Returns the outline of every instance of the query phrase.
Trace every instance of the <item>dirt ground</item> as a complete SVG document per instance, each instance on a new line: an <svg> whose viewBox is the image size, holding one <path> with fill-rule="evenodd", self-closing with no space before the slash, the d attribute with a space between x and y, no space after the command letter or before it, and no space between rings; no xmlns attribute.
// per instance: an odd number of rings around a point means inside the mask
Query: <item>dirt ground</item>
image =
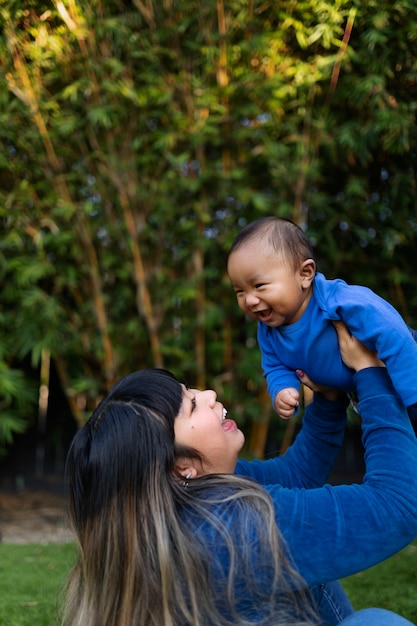
<svg viewBox="0 0 417 626"><path fill-rule="evenodd" d="M64 496L39 490L24 490L19 493L0 491L0 540L4 543L47 543L72 541L72 535L66 521L66 500Z"/></svg>

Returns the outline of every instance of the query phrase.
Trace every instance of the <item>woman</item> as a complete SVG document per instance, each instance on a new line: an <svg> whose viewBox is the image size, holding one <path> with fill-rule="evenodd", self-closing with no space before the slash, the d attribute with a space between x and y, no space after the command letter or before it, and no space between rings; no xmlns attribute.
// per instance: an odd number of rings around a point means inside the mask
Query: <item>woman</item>
<svg viewBox="0 0 417 626"><path fill-rule="evenodd" d="M71 517L79 545L79 559L69 579L64 621L67 626L108 626L311 625L321 624L322 609L314 603L323 584L376 564L408 544L417 536L417 442L408 419L380 361L337 323L340 347L344 362L356 371L355 382L359 399L367 471L362 485L323 486L341 444L345 423L346 401L330 390L317 393L305 413L301 432L285 456L267 461L237 461L245 438L212 391L189 390L168 373L160 370L144 370L127 376L117 383L74 439L68 457ZM386 611L371 610L363 616L360 611L347 618L348 626L410 623ZM329 624L344 623L335 613ZM312 384L301 372L301 381Z"/></svg>

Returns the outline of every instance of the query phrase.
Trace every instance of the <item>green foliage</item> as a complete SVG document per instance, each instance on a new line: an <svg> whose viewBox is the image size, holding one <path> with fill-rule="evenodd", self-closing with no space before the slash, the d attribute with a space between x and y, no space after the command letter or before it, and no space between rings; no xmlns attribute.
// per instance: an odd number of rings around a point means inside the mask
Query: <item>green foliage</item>
<svg viewBox="0 0 417 626"><path fill-rule="evenodd" d="M4 453L5 445L11 443L14 434L24 431L31 415L32 415L36 397L36 387L25 378L23 371L10 368L4 362L0 360L0 456Z"/></svg>
<svg viewBox="0 0 417 626"><path fill-rule="evenodd" d="M256 329L241 316L225 276L225 256L235 234L246 222L271 213L292 218L310 232L322 272L371 287L394 304L410 324L417 324L417 293L412 265L417 229L416 191L417 9L414 0L360 2L353 0L266 3L256 2L201 3L197 12L191 0L168 3L104 2L48 3L32 0L22 10L20 2L1 3L0 75L9 88L0 91L0 218L3 232L0 242L0 340L11 347L3 361L10 367L27 357L36 368L45 349L59 366L62 385L70 401L84 398L88 410L117 376L142 366L165 366L194 384L218 386L250 422L257 417L263 385L254 338Z"/></svg>

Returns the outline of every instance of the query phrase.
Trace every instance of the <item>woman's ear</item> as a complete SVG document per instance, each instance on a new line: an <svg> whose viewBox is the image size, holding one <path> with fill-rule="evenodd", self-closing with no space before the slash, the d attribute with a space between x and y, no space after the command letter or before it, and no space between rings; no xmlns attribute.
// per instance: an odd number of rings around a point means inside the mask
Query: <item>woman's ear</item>
<svg viewBox="0 0 417 626"><path fill-rule="evenodd" d="M315 276L316 272L316 262L312 259L306 259L302 264L300 268L300 275L301 283L303 288L309 288Z"/></svg>
<svg viewBox="0 0 417 626"><path fill-rule="evenodd" d="M176 471L186 480L192 479L197 477L197 470L194 466L193 462L189 459L181 458L176 461L175 466Z"/></svg>

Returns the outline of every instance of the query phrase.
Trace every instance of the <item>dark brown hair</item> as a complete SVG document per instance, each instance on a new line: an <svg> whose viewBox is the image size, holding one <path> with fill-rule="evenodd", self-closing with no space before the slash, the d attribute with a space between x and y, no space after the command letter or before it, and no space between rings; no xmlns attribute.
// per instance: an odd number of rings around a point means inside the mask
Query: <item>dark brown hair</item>
<svg viewBox="0 0 417 626"><path fill-rule="evenodd" d="M307 236L300 227L290 220L273 216L261 218L246 225L238 234L234 240L227 256L227 262L234 251L245 244L260 240L266 241L277 254L281 256L283 260L287 262L295 269L307 259L314 259L314 254L310 243Z"/></svg>

